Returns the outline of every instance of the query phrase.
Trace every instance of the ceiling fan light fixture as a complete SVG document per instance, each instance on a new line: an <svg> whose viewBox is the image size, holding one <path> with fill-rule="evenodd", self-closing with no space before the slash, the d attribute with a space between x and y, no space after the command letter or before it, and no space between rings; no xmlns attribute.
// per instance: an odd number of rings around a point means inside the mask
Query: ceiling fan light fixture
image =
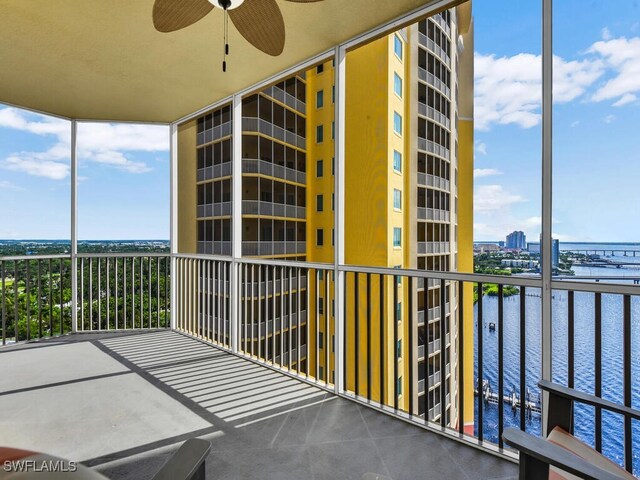
<svg viewBox="0 0 640 480"><path fill-rule="evenodd" d="M231 10L236 8L240 6L244 1L245 0L208 0L209 2L210 3L216 7L218 7L222 8L226 10Z"/></svg>

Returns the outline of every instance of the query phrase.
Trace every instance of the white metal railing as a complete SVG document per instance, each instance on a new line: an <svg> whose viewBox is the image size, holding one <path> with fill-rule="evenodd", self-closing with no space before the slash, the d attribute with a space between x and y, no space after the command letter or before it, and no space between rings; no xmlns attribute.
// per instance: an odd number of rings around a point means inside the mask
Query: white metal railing
<svg viewBox="0 0 640 480"><path fill-rule="evenodd" d="M442 157L447 160L449 160L450 150L437 143L430 140L425 139L421 137L418 137L418 149L421 150L438 155Z"/></svg>
<svg viewBox="0 0 640 480"><path fill-rule="evenodd" d="M302 219L306 218L306 207L255 200L242 200L242 215L252 215L269 216L293 218Z"/></svg>
<svg viewBox="0 0 640 480"><path fill-rule="evenodd" d="M262 119L254 117L243 117L242 122L242 129L246 132L253 132L262 133L273 138L296 146L302 149L306 149L306 139L292 131L287 130Z"/></svg>
<svg viewBox="0 0 640 480"><path fill-rule="evenodd" d="M419 207L417 209L417 215L418 219L425 220L437 221L448 222L450 221L450 212L447 210L443 210L431 208Z"/></svg>
<svg viewBox="0 0 640 480"><path fill-rule="evenodd" d="M441 93L449 100L451 100L451 89L446 84L446 83L439 79L433 74L429 72L425 69L421 67L418 67L418 79L426 83L436 89Z"/></svg>
<svg viewBox="0 0 640 480"><path fill-rule="evenodd" d="M450 119L445 115L440 112L434 108L425 104L426 103L418 102L418 112L419 114L432 120L439 123L448 129L450 128Z"/></svg>
<svg viewBox="0 0 640 480"><path fill-rule="evenodd" d="M275 99L294 109L303 114L306 114L306 104L295 97L286 92L280 88L274 85L275 86L267 87L260 92Z"/></svg>
<svg viewBox="0 0 640 480"><path fill-rule="evenodd" d="M232 122L230 121L223 124L208 129L203 132L197 133L197 138L196 136L198 146L212 142L231 135L232 131Z"/></svg>
<svg viewBox="0 0 640 480"><path fill-rule="evenodd" d="M419 186L425 186L440 189L446 191L450 191L450 183L447 179L434 175L418 172L417 178L417 182Z"/></svg>
<svg viewBox="0 0 640 480"><path fill-rule="evenodd" d="M302 171L279 165L264 160L243 158L242 163L242 173L252 173L266 175L306 185L306 173Z"/></svg>
<svg viewBox="0 0 640 480"><path fill-rule="evenodd" d="M418 31L419 44L425 47L442 60L444 60L449 67L451 64L451 60L448 54L438 45L424 34Z"/></svg>

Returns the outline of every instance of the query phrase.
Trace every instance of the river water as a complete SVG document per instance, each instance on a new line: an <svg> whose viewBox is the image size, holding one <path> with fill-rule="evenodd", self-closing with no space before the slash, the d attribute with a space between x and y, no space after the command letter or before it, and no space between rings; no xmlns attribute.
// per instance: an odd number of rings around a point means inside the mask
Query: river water
<svg viewBox="0 0 640 480"><path fill-rule="evenodd" d="M604 294L602 298L602 371L603 397L623 404L623 295ZM588 392L594 392L595 364L594 347L595 343L594 312L595 294L575 292L575 317L575 388ZM540 318L541 302L539 289L529 288L525 302L526 321L525 382L534 399L538 399L539 391L536 385L541 376L541 329ZM520 332L520 295L504 298L504 394L509 395L515 391L519 396ZM566 384L568 353L567 316L568 304L566 291L554 291L553 306L553 379L559 383ZM488 380L493 392L498 392L498 332L489 330L489 323L498 324L498 297L483 296L483 378ZM632 325L632 406L640 410L640 297L631 297ZM623 447L623 423L620 416L603 412L603 453L620 464L624 462ZM576 276L640 276L640 253L637 257L607 256L609 260L639 263L638 267L604 268L574 267ZM594 445L594 408L580 406L576 408L575 427L576 435L588 443ZM498 432L498 405L484 403L483 429L486 440L497 442ZM640 422L634 421L632 425L633 430L634 472L640 472ZM519 427L519 411L512 411L510 404L504 404L504 427ZM539 435L541 430L540 415L527 416L526 431ZM583 250L594 248L594 244L577 244L570 247ZM619 249L631 247L615 244L604 247L600 244L596 248ZM475 378L478 378L477 363L477 334L475 341ZM633 249L640 252L640 245L633 245ZM474 309L477 329L477 304ZM568 245L562 244L561 250L569 249ZM476 423L478 405L476 399ZM631 282L622 278L620 282Z"/></svg>

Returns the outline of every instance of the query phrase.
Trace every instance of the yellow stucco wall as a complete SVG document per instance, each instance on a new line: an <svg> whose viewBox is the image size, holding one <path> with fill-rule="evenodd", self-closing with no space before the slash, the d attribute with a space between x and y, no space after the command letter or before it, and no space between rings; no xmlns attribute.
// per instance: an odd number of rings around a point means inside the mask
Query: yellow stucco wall
<svg viewBox="0 0 640 480"><path fill-rule="evenodd" d="M197 121L193 120L178 126L178 177L177 181L178 197L178 224L178 253L197 253L197 232L196 209L197 203L196 172L197 164L196 137Z"/></svg>

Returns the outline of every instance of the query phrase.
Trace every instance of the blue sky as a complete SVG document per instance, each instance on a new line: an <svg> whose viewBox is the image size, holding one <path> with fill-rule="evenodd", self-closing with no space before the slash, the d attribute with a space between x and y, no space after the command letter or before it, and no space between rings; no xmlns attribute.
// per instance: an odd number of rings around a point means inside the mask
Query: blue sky
<svg viewBox="0 0 640 480"><path fill-rule="evenodd" d="M640 97L640 7L635 0L619 0L615 2L563 0L554 2L554 200L554 235L562 240L585 241L640 241L640 190L637 183L640 178L639 146ZM540 94L541 2L532 0L508 1L480 0L474 3L475 38L476 120L475 240L502 239L513 229L523 230L535 242L540 232L541 196L540 178L541 156Z"/></svg>
<svg viewBox="0 0 640 480"><path fill-rule="evenodd" d="M80 240L111 239L169 239L169 127L161 126L97 123L83 123L78 126L79 177L78 198L78 227ZM70 233L70 122L10 108L0 110L0 239L22 238L69 239Z"/></svg>
<svg viewBox="0 0 640 480"><path fill-rule="evenodd" d="M562 0L554 2L555 103L554 111L554 234L564 241L640 241L640 158L640 99L640 6L633 0L603 1ZM475 240L503 239L512 229L524 230L530 240L536 240L540 230L540 184L541 156L540 98L541 4L539 0L478 0L474 1L476 99L475 178ZM79 204L79 239L168 239L169 197L168 127L111 124L81 124L79 128L80 169ZM68 122L0 106L0 238L69 238L69 126Z"/></svg>

